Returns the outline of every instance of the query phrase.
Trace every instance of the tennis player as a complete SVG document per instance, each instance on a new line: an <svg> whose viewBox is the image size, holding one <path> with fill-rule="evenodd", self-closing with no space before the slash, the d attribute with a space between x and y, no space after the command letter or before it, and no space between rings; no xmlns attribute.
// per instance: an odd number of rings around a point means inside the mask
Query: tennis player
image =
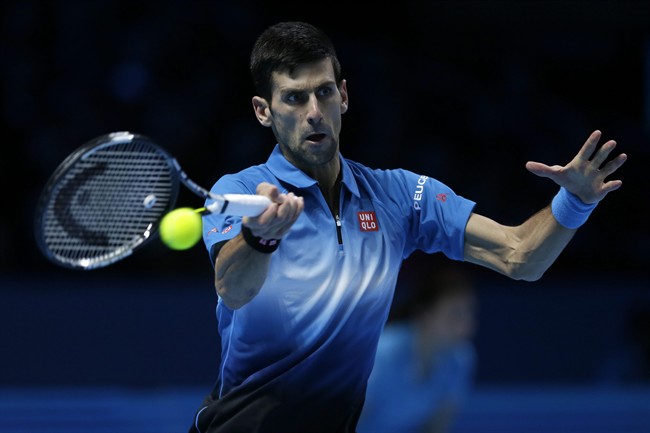
<svg viewBox="0 0 650 433"><path fill-rule="evenodd" d="M343 115L348 110L348 91L333 44L323 32L306 22L281 22L266 29L253 45L250 67L257 94L251 100L258 123L273 130L277 143L266 162L219 178L211 190L216 193L256 193L269 197L274 203L259 217L204 216L204 240L214 266L218 303L216 312L221 343L221 358L214 389L197 411L190 432L263 433L355 432L380 334L386 320L401 263L415 251L444 254L450 259L481 265L517 280L537 281L552 264L601 199L621 186L621 180L605 180L627 160L623 153L606 162L616 143L610 140L596 150L602 133L593 131L572 161L563 166L529 162L526 167L534 174L553 180L560 188L552 203L518 226L506 226L473 212L475 203L430 176L401 169L374 169L341 156L339 142Z"/></svg>

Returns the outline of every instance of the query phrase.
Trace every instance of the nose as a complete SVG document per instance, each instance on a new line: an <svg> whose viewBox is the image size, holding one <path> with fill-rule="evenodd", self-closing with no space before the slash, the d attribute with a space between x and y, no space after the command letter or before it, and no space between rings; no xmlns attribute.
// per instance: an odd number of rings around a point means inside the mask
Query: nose
<svg viewBox="0 0 650 433"><path fill-rule="evenodd" d="M311 95L308 107L307 120L310 125L315 125L321 122L323 117L322 112L320 108L318 99L317 99L316 95Z"/></svg>

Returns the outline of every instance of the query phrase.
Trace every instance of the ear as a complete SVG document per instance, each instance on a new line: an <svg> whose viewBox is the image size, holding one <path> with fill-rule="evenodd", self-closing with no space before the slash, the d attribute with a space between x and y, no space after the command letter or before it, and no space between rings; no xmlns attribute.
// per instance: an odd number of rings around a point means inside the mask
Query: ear
<svg viewBox="0 0 650 433"><path fill-rule="evenodd" d="M339 87L339 91L341 95L341 114L343 114L347 111L349 103L348 96L346 81L347 80L342 80L340 85Z"/></svg>
<svg viewBox="0 0 650 433"><path fill-rule="evenodd" d="M252 99L253 108L256 116L261 125L266 127L270 127L272 123L272 120L270 112L268 109L269 105L265 99L255 95Z"/></svg>

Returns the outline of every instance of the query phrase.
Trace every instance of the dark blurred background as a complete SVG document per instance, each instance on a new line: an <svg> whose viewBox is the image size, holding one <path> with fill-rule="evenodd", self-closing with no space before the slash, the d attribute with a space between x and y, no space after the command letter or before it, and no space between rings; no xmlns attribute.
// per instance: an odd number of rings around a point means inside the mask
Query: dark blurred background
<svg viewBox="0 0 650 433"><path fill-rule="evenodd" d="M258 125L252 112L248 57L253 41L265 27L279 20L307 20L323 28L334 40L348 83L350 110L344 115L342 155L379 168L402 167L437 178L478 203L477 211L504 223L517 224L550 201L557 188L551 181L531 175L524 167L527 160L563 165L570 160L593 130L602 129L604 139L615 138L630 160L614 176L623 180L623 187L606 198L545 277L536 283L516 282L467 265L476 278L480 304L479 330L476 341L479 357L477 385L548 384L630 385L650 382L650 301L647 209L650 132L650 6L645 1L404 1L382 6L378 3L306 3L247 1L9 1L1 5L0 51L2 95L0 173L3 187L0 220L0 387L87 386L137 387L199 386L196 404L215 379L217 350L211 265L202 245L183 252L172 252L157 241L110 268L84 272L59 269L40 254L33 238L33 216L40 191L55 168L71 151L95 136L124 129L151 136L174 154L193 179L208 188L222 174L265 161L275 142L269 130ZM201 200L183 190L178 205L200 206ZM437 256L431 263L444 266Z"/></svg>

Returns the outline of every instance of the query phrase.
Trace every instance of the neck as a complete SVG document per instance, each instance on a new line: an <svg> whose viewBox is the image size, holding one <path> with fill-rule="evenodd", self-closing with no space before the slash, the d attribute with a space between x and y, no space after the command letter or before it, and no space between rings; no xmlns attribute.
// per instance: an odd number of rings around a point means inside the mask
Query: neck
<svg viewBox="0 0 650 433"><path fill-rule="evenodd" d="M330 176L322 181L320 179L316 178L319 182L319 187L333 215L337 215L339 211L340 188L340 184L342 176L339 168L339 172L333 177Z"/></svg>
<svg viewBox="0 0 650 433"><path fill-rule="evenodd" d="M327 191L332 189L337 186L340 177L341 167L340 161L338 155L325 165L317 166L313 166L302 168L309 176L316 180L323 191Z"/></svg>

